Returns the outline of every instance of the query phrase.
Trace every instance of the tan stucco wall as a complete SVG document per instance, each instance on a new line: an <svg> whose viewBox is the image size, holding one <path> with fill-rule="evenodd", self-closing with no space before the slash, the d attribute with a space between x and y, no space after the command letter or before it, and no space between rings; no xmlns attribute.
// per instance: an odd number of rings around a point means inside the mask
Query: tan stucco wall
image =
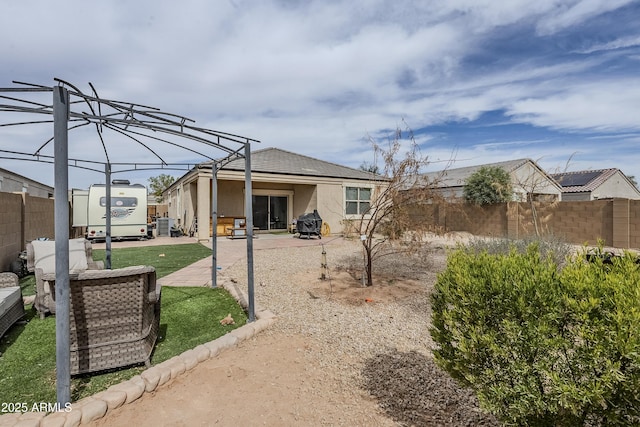
<svg viewBox="0 0 640 427"><path fill-rule="evenodd" d="M242 217L245 215L244 210L244 181L218 181L218 216Z"/></svg>
<svg viewBox="0 0 640 427"><path fill-rule="evenodd" d="M305 213L312 212L317 206L317 187L313 185L294 185L293 188L294 192L293 203L293 216L296 218Z"/></svg>
<svg viewBox="0 0 640 427"><path fill-rule="evenodd" d="M344 188L342 183L336 183L334 184L328 184L318 185L317 192L318 208L318 212L323 220L323 223L327 223L329 225L332 234L341 233L343 226L342 221L344 218Z"/></svg>

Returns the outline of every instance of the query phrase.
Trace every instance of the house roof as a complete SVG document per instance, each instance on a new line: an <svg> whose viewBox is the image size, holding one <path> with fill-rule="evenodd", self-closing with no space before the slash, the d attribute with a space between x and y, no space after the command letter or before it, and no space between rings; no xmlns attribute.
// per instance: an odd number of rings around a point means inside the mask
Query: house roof
<svg viewBox="0 0 640 427"><path fill-rule="evenodd" d="M361 180L371 180L373 176L368 172L344 166L291 152L277 148L267 148L251 152L251 166L252 172L290 175L326 177ZM244 159L236 159L223 166L222 170L244 171L245 162Z"/></svg>
<svg viewBox="0 0 640 427"><path fill-rule="evenodd" d="M448 169L444 171L434 172L424 174L428 181L435 182L438 187L453 187L464 186L466 179L483 167L500 167L508 172L512 172L528 162L535 164L531 159L524 158L514 160L492 163L466 167L460 168Z"/></svg>
<svg viewBox="0 0 640 427"><path fill-rule="evenodd" d="M620 170L616 168L608 168L610 169L592 170L588 170L572 172L559 173L551 175L558 183L562 188L562 191L567 193L586 192L592 191L596 189L608 179L617 173Z"/></svg>

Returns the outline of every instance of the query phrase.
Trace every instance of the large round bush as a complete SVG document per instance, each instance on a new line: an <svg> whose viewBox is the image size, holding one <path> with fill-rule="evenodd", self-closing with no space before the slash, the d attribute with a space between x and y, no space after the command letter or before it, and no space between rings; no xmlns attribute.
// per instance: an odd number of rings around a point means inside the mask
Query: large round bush
<svg viewBox="0 0 640 427"><path fill-rule="evenodd" d="M432 336L437 344L435 354L437 362L454 377L474 389L483 407L507 424L535 426L624 425L640 425L640 273L634 257L628 255L614 259L613 264L605 264L598 258L592 263L579 258L568 262L561 270L551 257L542 257L535 243L524 253L513 250L508 254L494 254L461 248L451 254L446 270L439 275L432 299L433 309Z"/></svg>

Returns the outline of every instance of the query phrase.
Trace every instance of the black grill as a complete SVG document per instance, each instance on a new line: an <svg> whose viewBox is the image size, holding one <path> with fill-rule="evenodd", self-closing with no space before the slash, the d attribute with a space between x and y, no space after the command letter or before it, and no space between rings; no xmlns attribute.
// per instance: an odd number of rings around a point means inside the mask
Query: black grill
<svg viewBox="0 0 640 427"><path fill-rule="evenodd" d="M318 210L314 210L313 213L306 213L298 217L296 224L296 230L300 238L305 235L309 239L311 235L315 235L321 239L322 220L317 211Z"/></svg>

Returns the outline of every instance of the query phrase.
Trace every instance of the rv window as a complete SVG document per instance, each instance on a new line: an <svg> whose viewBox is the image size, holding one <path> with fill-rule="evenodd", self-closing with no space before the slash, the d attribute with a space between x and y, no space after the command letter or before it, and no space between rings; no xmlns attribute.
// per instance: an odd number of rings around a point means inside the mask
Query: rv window
<svg viewBox="0 0 640 427"><path fill-rule="evenodd" d="M138 203L136 197L111 197L111 207L136 207ZM106 206L106 197L100 197L100 206Z"/></svg>

